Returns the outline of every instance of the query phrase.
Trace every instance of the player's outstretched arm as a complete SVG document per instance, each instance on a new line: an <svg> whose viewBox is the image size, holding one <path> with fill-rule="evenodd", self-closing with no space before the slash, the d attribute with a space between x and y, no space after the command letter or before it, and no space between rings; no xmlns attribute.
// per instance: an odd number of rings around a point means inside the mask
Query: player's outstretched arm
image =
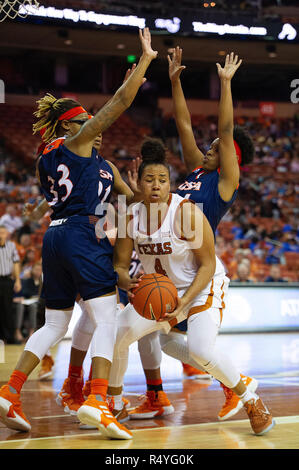
<svg viewBox="0 0 299 470"><path fill-rule="evenodd" d="M47 200L43 199L37 206L37 204L33 204L27 203L24 205L23 212L23 216L29 220L30 221L37 221L41 219L47 212L51 210L51 208L48 204Z"/></svg>
<svg viewBox="0 0 299 470"><path fill-rule="evenodd" d="M112 98L99 110L95 116L87 121L82 127L79 133L65 141L66 146L80 156L86 156L91 149L93 141L98 135L106 130L132 103L137 93L139 88L143 82L144 75L152 60L156 58L157 52L152 49L151 44L151 35L149 29L145 28L143 31L139 30L139 36L142 47L142 54L137 66L128 78L116 92Z"/></svg>
<svg viewBox="0 0 299 470"><path fill-rule="evenodd" d="M231 81L235 73L243 61L238 59L238 55L236 55L232 52L226 56L225 64L223 68L219 63L216 63L221 85L221 93L219 106L218 125L219 145L220 167L219 190L220 196L225 200L229 201L238 185L240 173L234 144L233 135L234 124L233 113L233 105L231 87Z"/></svg>
<svg viewBox="0 0 299 470"><path fill-rule="evenodd" d="M172 58L168 54L169 76L172 87L172 93L174 108L175 119L183 151L183 157L189 173L202 164L204 155L197 147L193 132L191 119L183 91L180 78L181 73L186 67L181 65L182 53L182 48L177 47L172 50Z"/></svg>
<svg viewBox="0 0 299 470"><path fill-rule="evenodd" d="M118 233L114 247L113 256L113 262L115 271L118 273L118 287L127 291L129 299L133 296L130 290L138 286L139 282L137 277L130 278L129 272L134 244L133 240L128 234L126 235L120 230L118 230ZM126 216L126 227L128 228L131 218L130 216Z"/></svg>

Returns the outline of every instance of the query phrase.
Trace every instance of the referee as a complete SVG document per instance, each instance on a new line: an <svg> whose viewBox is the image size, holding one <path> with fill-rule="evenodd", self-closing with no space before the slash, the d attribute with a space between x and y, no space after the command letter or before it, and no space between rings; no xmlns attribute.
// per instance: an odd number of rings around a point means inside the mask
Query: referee
<svg viewBox="0 0 299 470"><path fill-rule="evenodd" d="M15 329L13 313L13 298L14 292L20 292L22 287L20 279L20 258L14 242L8 240L8 229L2 225L0 227L0 338L9 344L14 344L18 343L15 338Z"/></svg>

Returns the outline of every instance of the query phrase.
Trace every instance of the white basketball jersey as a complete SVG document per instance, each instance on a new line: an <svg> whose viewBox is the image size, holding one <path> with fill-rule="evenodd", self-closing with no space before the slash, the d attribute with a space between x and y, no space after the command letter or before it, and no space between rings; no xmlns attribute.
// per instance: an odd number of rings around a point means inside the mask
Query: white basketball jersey
<svg viewBox="0 0 299 470"><path fill-rule="evenodd" d="M171 193L169 198L167 211L160 225L150 232L147 231L147 210L142 202L133 206L132 210L133 220L133 237L135 250L140 260L146 274L157 272L166 275L172 280L177 289L184 289L190 286L199 268L189 244L187 240L180 238L177 232L175 222L178 208L182 205L183 201L188 201L178 195ZM222 273L225 274L223 265L216 256L216 269L214 275Z"/></svg>

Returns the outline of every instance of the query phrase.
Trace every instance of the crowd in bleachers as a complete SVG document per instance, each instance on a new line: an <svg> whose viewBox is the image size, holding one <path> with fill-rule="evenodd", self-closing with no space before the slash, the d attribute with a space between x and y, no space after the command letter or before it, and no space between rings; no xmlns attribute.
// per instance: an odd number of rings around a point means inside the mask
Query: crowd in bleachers
<svg viewBox="0 0 299 470"><path fill-rule="evenodd" d="M239 124L247 126L255 144L256 154L252 165L241 168L241 177L237 199L218 227L216 239L216 252L225 265L229 276L233 282L253 283L258 282L286 282L299 281L299 216L298 212L299 138L298 116L291 119L242 118L237 120ZM42 198L35 175L34 165L36 148L40 142L37 137L31 149L25 138L24 128L19 129L23 136L20 147L16 143L15 134L7 125L0 127L0 225L7 228L11 240L15 242L20 258L22 283L31 278L35 271L35 266L41 262L41 251L43 236L50 221L49 212L41 221L32 223L22 217L22 208L26 202L36 203ZM116 164L125 180L133 158L138 155L140 145L145 134L161 137L169 148L168 155L171 169L172 191L185 179L186 172L181 153L180 142L173 126L173 117L158 113L159 126L156 117L148 128L140 127L127 115L122 116L103 136L102 155ZM202 151L206 152L210 144L217 135L217 117L193 116L193 126L197 144ZM15 294L14 303L17 304L24 297L23 293ZM20 110L19 106L19 120L24 123ZM32 135L28 133L29 137L28 141L32 144ZM30 111L26 107L25 116ZM12 151L17 147L17 152Z"/></svg>

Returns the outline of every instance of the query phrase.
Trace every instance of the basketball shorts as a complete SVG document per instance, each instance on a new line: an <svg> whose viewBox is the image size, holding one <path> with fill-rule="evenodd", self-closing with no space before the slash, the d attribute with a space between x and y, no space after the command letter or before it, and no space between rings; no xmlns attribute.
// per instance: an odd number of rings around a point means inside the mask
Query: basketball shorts
<svg viewBox="0 0 299 470"><path fill-rule="evenodd" d="M189 308L188 317L189 317L193 314L198 313L205 310L211 309L210 312L217 312L217 317L220 322L218 326L220 326L222 319L222 313L225 306L225 300L227 293L229 283L229 279L224 272L215 275L211 281L206 287L198 296L194 298ZM187 330L187 319L186 319L173 326L181 331L186 332ZM179 298L184 294L185 290L178 290ZM218 311L220 311L220 316L218 317ZM214 319L218 323L218 319Z"/></svg>
<svg viewBox="0 0 299 470"><path fill-rule="evenodd" d="M117 274L113 267L113 249L107 237L102 239L97 239L94 224L88 216L73 216L66 219L52 222L43 239L42 259L43 269L43 285L41 297L45 299L46 307L54 309L65 309L73 306L78 293L85 301L94 298L116 291Z"/></svg>

